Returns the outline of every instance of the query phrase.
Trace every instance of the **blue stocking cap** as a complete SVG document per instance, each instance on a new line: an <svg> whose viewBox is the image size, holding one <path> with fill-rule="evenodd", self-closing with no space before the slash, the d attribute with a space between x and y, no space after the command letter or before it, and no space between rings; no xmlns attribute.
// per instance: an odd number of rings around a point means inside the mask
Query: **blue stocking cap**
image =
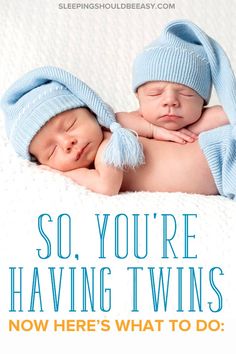
<svg viewBox="0 0 236 354"><path fill-rule="evenodd" d="M143 163L144 159L142 148L136 136L129 130L121 127L116 121L114 112L91 88L82 81L68 72L60 68L54 67L40 67L26 74L11 86L4 95L1 101L1 106L5 114L6 131L10 141L18 154L24 158L30 160L31 156L28 151L30 143L35 135L46 122L56 115L67 110L80 107L88 107L95 115L100 125L109 129L113 132L107 147L104 152L104 161L109 164L119 168L128 167L134 167Z"/></svg>
<svg viewBox="0 0 236 354"><path fill-rule="evenodd" d="M185 85L196 91L204 100L206 105L209 101L213 84L219 99L231 123L236 125L236 83L235 76L228 58L222 47L195 24L186 20L177 20L169 23L163 30L159 38L153 42L141 53L135 58L133 69L133 90L136 91L139 86L151 81L166 81L173 82Z"/></svg>

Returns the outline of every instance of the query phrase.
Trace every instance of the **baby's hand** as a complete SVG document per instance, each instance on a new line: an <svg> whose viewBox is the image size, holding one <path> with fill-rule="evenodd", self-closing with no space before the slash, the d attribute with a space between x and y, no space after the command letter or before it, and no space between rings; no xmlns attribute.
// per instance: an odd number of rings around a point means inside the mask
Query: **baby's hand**
<svg viewBox="0 0 236 354"><path fill-rule="evenodd" d="M197 135L184 128L178 131L172 131L161 127L153 126L153 138L157 140L172 141L177 143L184 144L187 142L191 143L193 142L197 139Z"/></svg>
<svg viewBox="0 0 236 354"><path fill-rule="evenodd" d="M195 133L191 130L186 128L182 128L177 131L180 132L194 139L193 141L197 140L198 138L198 134Z"/></svg>

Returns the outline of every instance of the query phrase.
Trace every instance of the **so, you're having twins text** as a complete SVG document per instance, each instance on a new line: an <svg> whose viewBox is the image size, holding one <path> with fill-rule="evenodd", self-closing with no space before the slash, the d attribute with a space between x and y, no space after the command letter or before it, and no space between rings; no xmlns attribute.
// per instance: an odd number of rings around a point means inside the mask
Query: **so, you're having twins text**
<svg viewBox="0 0 236 354"><path fill-rule="evenodd" d="M55 217L45 212L37 217L37 242L41 245L34 250L38 266L27 267L14 265L9 267L10 282L9 286L10 292L9 296L10 302L9 312L44 312L48 311L87 312L109 312L117 308L120 304L119 298L121 293L125 293L124 300L131 312L135 312L151 310L155 312L220 312L223 308L223 290L222 282L224 274L223 269L218 265L207 266L199 263L195 245L197 240L196 233L198 215L188 213L177 215L162 213L133 214L129 215L124 213L114 214L93 214L91 220L95 225L94 238L99 242L87 244L95 260L89 259L89 267L81 263L81 254L78 246L86 236L85 225L81 225L81 229L72 236L72 217L68 214L61 214ZM119 277L113 272L114 260L119 262ZM143 288L148 302L144 305L141 301L143 297ZM57 267L50 264L57 258ZM95 244L97 248L95 257L94 250ZM125 278L127 287L123 288ZM149 259L151 251L153 256ZM117 283L115 287L111 284Z"/></svg>

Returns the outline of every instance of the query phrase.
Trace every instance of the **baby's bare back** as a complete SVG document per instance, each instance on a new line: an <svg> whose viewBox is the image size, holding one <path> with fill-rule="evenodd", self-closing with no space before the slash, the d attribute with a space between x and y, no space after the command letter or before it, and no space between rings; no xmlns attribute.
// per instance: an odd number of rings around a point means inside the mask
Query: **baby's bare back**
<svg viewBox="0 0 236 354"><path fill-rule="evenodd" d="M134 170L129 170L124 173L124 177L121 189L123 191L149 191L172 192L181 192L205 194L205 195L218 194L212 175L205 157L199 146L198 142L190 143L183 145L171 142L157 141L152 139L140 138L142 145L143 143L146 164Z"/></svg>

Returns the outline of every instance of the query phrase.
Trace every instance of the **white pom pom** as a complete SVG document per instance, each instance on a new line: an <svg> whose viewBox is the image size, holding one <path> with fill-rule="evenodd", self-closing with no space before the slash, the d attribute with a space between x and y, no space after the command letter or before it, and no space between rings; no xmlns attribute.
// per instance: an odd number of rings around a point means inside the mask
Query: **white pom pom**
<svg viewBox="0 0 236 354"><path fill-rule="evenodd" d="M127 129L121 127L120 123L113 122L110 127L110 128L113 133L108 144L104 153L104 161L108 164L120 168L129 167L134 168L144 163L144 158L143 149L135 134L131 131Z"/></svg>

